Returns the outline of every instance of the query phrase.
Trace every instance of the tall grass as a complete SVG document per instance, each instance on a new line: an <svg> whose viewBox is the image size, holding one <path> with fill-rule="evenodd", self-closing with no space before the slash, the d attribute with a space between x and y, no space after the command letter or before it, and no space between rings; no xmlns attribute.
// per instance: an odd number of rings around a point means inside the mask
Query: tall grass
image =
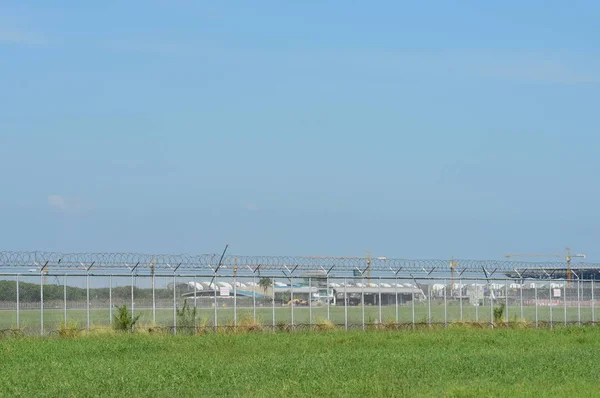
<svg viewBox="0 0 600 398"><path fill-rule="evenodd" d="M409 332L388 331L364 332L204 334L200 336L170 336L115 333L107 336L88 336L71 339L49 338L9 338L0 340L0 355L2 362L0 376L0 396L220 396L383 396L596 396L600 368L595 366L600 349L600 328L567 328L553 331L528 329L480 329L455 326L449 329L426 329Z"/></svg>

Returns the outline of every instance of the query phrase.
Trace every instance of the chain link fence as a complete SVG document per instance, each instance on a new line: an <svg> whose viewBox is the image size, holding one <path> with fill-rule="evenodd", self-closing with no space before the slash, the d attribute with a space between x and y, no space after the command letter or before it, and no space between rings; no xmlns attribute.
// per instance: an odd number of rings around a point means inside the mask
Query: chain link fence
<svg viewBox="0 0 600 398"><path fill-rule="evenodd" d="M414 328L426 325L449 327L456 324L471 324L483 327L504 327L516 325L553 328L569 325L595 324L600 293L595 279L584 279L574 276L566 279L509 278L505 275L460 276L442 277L438 275L403 275L395 273L372 275L358 272L350 276L335 276L323 271L284 276L264 275L226 275L183 272L145 274L50 272L36 273L4 273L0 275L0 329L5 333L20 332L45 335L55 333L66 326L86 330L111 328L118 310L124 306L138 319L135 328L168 330L174 334L194 331L248 328L260 330L295 330L337 327L345 330L379 328Z"/></svg>

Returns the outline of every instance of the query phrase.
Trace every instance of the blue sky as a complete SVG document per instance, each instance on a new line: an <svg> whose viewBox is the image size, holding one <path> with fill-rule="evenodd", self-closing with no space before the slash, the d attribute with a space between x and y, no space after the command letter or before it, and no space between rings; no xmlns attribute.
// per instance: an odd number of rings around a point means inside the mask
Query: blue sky
<svg viewBox="0 0 600 398"><path fill-rule="evenodd" d="M366 248L379 256L419 258L498 258L507 252L560 252L566 244L600 262L598 159L598 105L600 101L600 6L597 2L519 1L491 2L304 1L206 2L156 1L100 2L56 1L39 6L18 0L0 3L0 192L0 250L184 252L192 253L219 252L227 242L236 254L363 255Z"/></svg>

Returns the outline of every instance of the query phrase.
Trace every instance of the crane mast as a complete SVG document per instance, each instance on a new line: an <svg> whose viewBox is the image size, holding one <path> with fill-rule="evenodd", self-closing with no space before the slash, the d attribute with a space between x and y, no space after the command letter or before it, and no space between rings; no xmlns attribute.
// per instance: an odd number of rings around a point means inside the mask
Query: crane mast
<svg viewBox="0 0 600 398"><path fill-rule="evenodd" d="M583 258L583 259L587 258L587 254L571 254L571 249L567 247L566 249L566 254L509 254L505 255L506 258L521 257L547 257L545 258L552 257L563 258L566 260L567 268L567 278L568 284L570 287L572 276L571 266L572 258Z"/></svg>

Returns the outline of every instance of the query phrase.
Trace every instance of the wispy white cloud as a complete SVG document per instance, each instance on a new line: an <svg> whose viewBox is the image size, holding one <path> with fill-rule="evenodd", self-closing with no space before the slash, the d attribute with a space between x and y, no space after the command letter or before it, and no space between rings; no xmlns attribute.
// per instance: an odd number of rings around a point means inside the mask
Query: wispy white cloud
<svg viewBox="0 0 600 398"><path fill-rule="evenodd" d="M48 196L48 205L53 209L62 211L66 210L66 200L63 196L55 194Z"/></svg>
<svg viewBox="0 0 600 398"><path fill-rule="evenodd" d="M55 211L66 213L79 213L85 210L87 208L84 204L79 198L73 197L68 197L58 194L53 194L48 196L47 201L49 207Z"/></svg>

